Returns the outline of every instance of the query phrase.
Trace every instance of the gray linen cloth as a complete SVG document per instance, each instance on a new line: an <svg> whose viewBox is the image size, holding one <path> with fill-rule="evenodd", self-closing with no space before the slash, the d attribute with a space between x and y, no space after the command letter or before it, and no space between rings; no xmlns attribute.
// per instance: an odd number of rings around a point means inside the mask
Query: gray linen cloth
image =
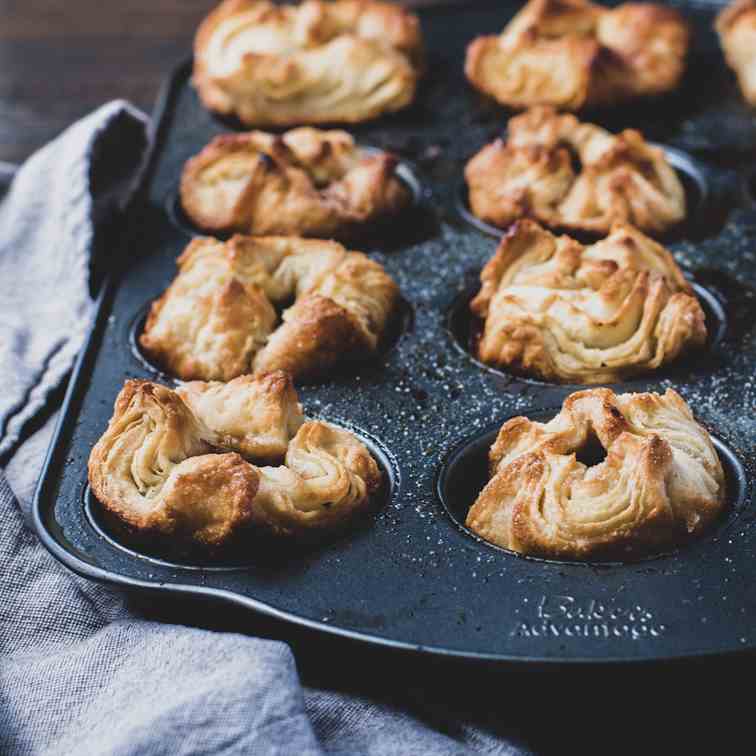
<svg viewBox="0 0 756 756"><path fill-rule="evenodd" d="M115 589L78 578L51 558L25 524L21 512L27 509L51 432L61 385L81 345L92 315L92 245L99 225L124 203L145 146L145 117L124 102L112 102L81 121L33 156L19 171L0 203L0 454L13 491L0 471L0 753L5 754L352 754L403 754L524 753L516 738L495 724L465 724L437 686L422 687L422 672L410 690L397 667L391 672L382 659L370 666L359 654L347 660L341 645L311 652L320 668L341 669L345 683L340 692L302 685L291 649L284 643L251 636L250 631L282 637L287 629L279 622L272 627L244 612L185 601L171 608L168 601L133 598ZM318 640L306 637L298 653L305 659ZM344 692L358 685L363 693Z"/></svg>

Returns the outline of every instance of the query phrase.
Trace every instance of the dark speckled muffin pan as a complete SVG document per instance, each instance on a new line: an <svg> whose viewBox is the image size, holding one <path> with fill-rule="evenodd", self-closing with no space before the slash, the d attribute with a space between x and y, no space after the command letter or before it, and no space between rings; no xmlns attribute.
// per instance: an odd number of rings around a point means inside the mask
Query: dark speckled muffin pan
<svg viewBox="0 0 756 756"><path fill-rule="evenodd" d="M573 388L529 381L478 364L466 349L473 324L466 309L482 265L493 254L497 240L468 225L459 212L459 189L465 160L503 129L510 114L467 87L462 72L465 44L477 34L501 30L518 5L513 2L482 2L433 9L421 14L431 63L417 103L404 113L353 129L358 141L398 152L419 180L418 201L406 216L359 244L395 276L406 303L392 339L378 358L298 388L307 414L349 426L367 442L386 472L387 486L374 511L348 532L307 550L275 549L256 543L222 561L181 560L125 546L88 492L86 467L89 451L106 426L116 394L129 376L170 381L141 358L134 344L148 305L175 276L175 261L192 232L174 212L182 163L215 135L233 128L202 109L189 83L190 65L176 71L156 113L156 140L140 196L128 213L123 243L110 255L115 269L101 296L97 320L73 375L60 424L35 500L35 525L44 543L63 563L84 576L135 588L212 596L311 627L375 643L439 654L504 661L585 661L652 660L756 649L756 510L753 485L756 454L756 209L744 199L745 170L756 154L755 114L743 105L710 30L714 10L697 4L686 11L698 29L689 73L680 92L655 103L585 116L612 129L637 126L650 139L677 150L681 168L697 166L693 184L701 190L691 224L670 247L702 296L712 337L702 353L661 373L624 384L626 390L677 388L713 435L727 473L728 510L708 535L673 552L630 563L570 563L529 559L489 546L464 529L465 513L485 481L485 450L502 421L519 413L545 419Z"/></svg>

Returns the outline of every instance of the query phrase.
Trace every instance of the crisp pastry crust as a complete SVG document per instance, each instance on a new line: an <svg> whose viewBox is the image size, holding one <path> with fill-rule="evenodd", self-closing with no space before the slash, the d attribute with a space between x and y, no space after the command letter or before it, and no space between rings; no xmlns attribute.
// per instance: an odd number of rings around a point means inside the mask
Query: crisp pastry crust
<svg viewBox="0 0 756 756"><path fill-rule="evenodd" d="M304 420L290 376L279 372L255 378L244 376L224 385L193 383L176 391L147 381L128 381L118 396L108 428L91 451L88 477L93 492L104 507L137 534L167 536L177 542L217 548L251 526L281 535L303 535L311 531L332 528L346 521L357 510L364 509L381 482L381 471L364 445L352 433L322 422ZM257 466L265 461L272 466Z"/></svg>
<svg viewBox="0 0 756 756"><path fill-rule="evenodd" d="M604 388L575 392L565 399L560 413L546 424L519 417L506 421L489 453L491 478L468 513L466 525L487 541L521 553L549 557L585 558L628 555L671 546L702 533L722 510L725 498L724 472L708 432L696 422L686 402L671 388L662 395L654 393L620 394ZM592 441L601 445L606 455L603 461L590 467L577 460L576 453Z"/></svg>
<svg viewBox="0 0 756 756"><path fill-rule="evenodd" d="M681 14L670 8L652 3L626 3L611 9L583 0L530 0L499 36L484 36L476 39L468 46L465 71L471 83L503 104L518 108L534 105L552 105L564 110L577 110L586 106L608 105L645 96L657 95L676 89L684 71L690 31Z"/></svg>
<svg viewBox="0 0 756 756"><path fill-rule="evenodd" d="M224 0L200 25L195 40L194 83L205 106L220 113L236 115L244 124L259 126L282 126L312 123L360 122L406 107L414 98L422 56L422 40L418 18L395 4L370 0L306 0L294 6L278 6L267 0Z"/></svg>
<svg viewBox="0 0 756 756"><path fill-rule="evenodd" d="M189 218L201 229L219 232L239 232L257 235L286 234L309 236L347 238L381 219L398 212L409 203L410 195L396 174L398 158L385 152L371 153L359 150L350 135L342 131L324 131L306 127L289 131L280 136L257 131L247 133L218 136L197 155L185 164L180 187L182 205Z"/></svg>
<svg viewBox="0 0 756 756"><path fill-rule="evenodd" d="M303 423L302 411L290 375L281 371L274 371L257 376L242 375L226 383L193 381L181 384L175 391L203 426L203 437L215 447L233 449L249 459L271 462L279 461L285 456L289 442Z"/></svg>
<svg viewBox="0 0 756 756"><path fill-rule="evenodd" d="M756 0L735 0L719 13L716 22L716 28L728 65L736 72L741 90L745 99L752 105L756 105Z"/></svg>
<svg viewBox="0 0 756 756"><path fill-rule="evenodd" d="M150 357L182 380L229 380L239 375L285 369L297 377L318 375L342 361L367 357L377 350L398 303L399 289L382 267L362 253L349 251L336 242L285 237L255 237L235 236L225 243L209 238L194 239L178 259L179 273L165 293L153 303L140 339L141 346ZM279 326L274 305L284 306L294 300L294 304L285 310Z"/></svg>
<svg viewBox="0 0 756 756"><path fill-rule="evenodd" d="M587 247L566 236L555 236L532 221L517 221L481 273L481 289L469 307L485 324L476 350L483 362L548 380L563 382L597 383L621 380L635 373L653 370L678 358L682 353L706 343L705 315L690 286L668 250L629 225L617 224L606 238Z"/></svg>
<svg viewBox="0 0 756 756"><path fill-rule="evenodd" d="M649 145L638 131L628 129L615 135L598 126L580 122L571 114L558 115L551 107L536 107L509 120L507 140L499 139L488 145L469 161L465 171L470 206L475 215L502 228L523 217L531 217L548 226L606 234L615 223L628 222L647 232L662 233L684 220L686 212L685 190L662 149Z"/></svg>

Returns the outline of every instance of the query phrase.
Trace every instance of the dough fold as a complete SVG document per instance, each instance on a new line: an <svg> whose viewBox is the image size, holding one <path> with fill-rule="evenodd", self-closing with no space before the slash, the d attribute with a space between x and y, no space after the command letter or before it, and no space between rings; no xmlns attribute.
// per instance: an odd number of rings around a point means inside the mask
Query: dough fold
<svg viewBox="0 0 756 756"><path fill-rule="evenodd" d="M591 383L613 382L641 372L651 371L706 343L705 315L692 289L669 251L628 224L616 224L606 238L587 247L566 236L555 236L529 219L515 223L481 273L481 289L470 303L471 312L483 321L483 330L476 351L482 362L547 380L562 382Z"/></svg>
<svg viewBox="0 0 756 756"><path fill-rule="evenodd" d="M305 420L289 375L281 371L256 377L244 376L225 384L193 382L174 391L156 383L128 380L118 397L107 429L92 450L89 461L89 481L93 492L106 510L124 523L132 534L167 537L177 544L219 547L251 528L280 535L295 536L336 527L367 506L371 495L379 488L383 474L365 446L352 433L323 422Z"/></svg>
<svg viewBox="0 0 756 756"><path fill-rule="evenodd" d="M311 123L361 122L404 107L413 101L423 56L420 27L417 17L395 4L370 0L305 0L297 5L280 6L266 0L225 0L201 23L195 38L193 80L204 106L222 114L233 115L250 126L284 126Z"/></svg>
<svg viewBox="0 0 756 756"><path fill-rule="evenodd" d="M725 482L722 466L707 430L697 423L685 401L671 388L661 395L655 393L617 394L608 389L592 389L571 394L564 402L560 413L544 424L520 416L504 423L489 453L491 478L468 513L466 525L487 541L519 553L556 558L620 557L675 546L703 532L724 508ZM591 442L602 447L606 458L591 467L583 464L576 455Z"/></svg>
<svg viewBox="0 0 756 756"><path fill-rule="evenodd" d="M183 209L196 226L210 232L237 232L258 235L287 235L348 238L403 209L410 202L410 194L396 174L397 157L384 152L359 151L350 135L343 131L325 131L304 127L289 131L279 136L261 132L220 135L186 163L182 175L180 192Z"/></svg>
<svg viewBox="0 0 756 756"><path fill-rule="evenodd" d="M465 172L470 207L476 216L497 226L506 227L519 218L530 217L550 227L606 234L615 223L627 222L648 233L663 233L683 221L686 215L685 189L661 148L649 145L638 131L629 129L615 135L598 126L581 122L571 114L560 115L550 107L535 107L509 121L507 139L498 139L485 147L467 163Z"/></svg>
<svg viewBox="0 0 756 756"><path fill-rule="evenodd" d="M378 350L398 303L399 289L380 264L335 242L287 237L249 237L236 235L225 243L211 238L195 238L178 259L179 273L167 290L152 305L139 341L146 354L170 373L184 380L227 381L239 375L285 369L298 378L319 375L343 361L367 358ZM284 309L280 325L274 304Z"/></svg>
<svg viewBox="0 0 756 756"><path fill-rule="evenodd" d="M716 22L716 28L727 63L735 71L742 94L751 105L756 105L756 0L735 0L719 13Z"/></svg>
<svg viewBox="0 0 756 756"><path fill-rule="evenodd" d="M583 0L529 0L499 36L479 36L468 46L465 69L467 77L474 86L503 104L517 108L524 108L534 105L552 105L563 110L578 110L587 106L610 105L644 96L659 95L676 89L684 72L690 34L687 24L678 12L662 5L649 3L625 3L611 9Z"/></svg>

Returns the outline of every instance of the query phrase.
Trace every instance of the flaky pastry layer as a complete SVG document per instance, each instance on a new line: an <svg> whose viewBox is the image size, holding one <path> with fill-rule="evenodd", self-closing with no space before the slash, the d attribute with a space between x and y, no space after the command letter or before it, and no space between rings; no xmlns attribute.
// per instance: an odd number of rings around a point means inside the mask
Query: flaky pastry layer
<svg viewBox="0 0 756 756"><path fill-rule="evenodd" d="M736 73L739 85L745 99L752 105L756 105L756 0L735 0L719 13L716 22L716 29L728 64Z"/></svg>
<svg viewBox="0 0 756 756"><path fill-rule="evenodd" d="M648 144L638 131L628 129L615 135L598 126L580 122L571 114L559 114L549 107L536 107L509 120L506 140L499 139L488 145L469 161L465 171L470 206L475 215L502 228L523 217L531 217L548 226L597 233L607 233L615 223L627 222L648 233L663 233L683 221L686 214L686 201L684 188L662 149Z"/></svg>
<svg viewBox="0 0 756 756"><path fill-rule="evenodd" d="M477 350L481 361L551 381L583 383L615 382L637 373L653 370L706 343L705 315L690 286L668 250L629 225L617 224L606 238L587 247L566 236L555 236L530 220L515 223L481 273L481 289L470 305L472 312L485 322Z"/></svg>
<svg viewBox="0 0 756 756"><path fill-rule="evenodd" d="M608 389L594 389L571 394L564 402L561 412L548 423L535 422L521 416L505 422L489 454L491 478L468 513L466 525L487 541L524 554L568 558L616 557L674 546L703 532L723 509L725 498L724 472L708 432L696 422L686 402L671 388L664 393L617 394ZM594 466L585 466L575 455L592 440L605 449L605 459Z"/></svg>
<svg viewBox="0 0 756 756"><path fill-rule="evenodd" d="M647 3L626 3L611 9L583 0L529 0L499 36L480 36L468 46L465 71L471 83L503 104L518 108L540 105L552 105L564 110L577 110L586 106L607 105L644 96L658 95L676 88L684 72L689 40L689 27L678 12L662 5Z"/></svg>
<svg viewBox="0 0 756 756"><path fill-rule="evenodd" d="M297 377L319 375L341 362L368 357L377 351L398 302L399 288L381 266L362 253L349 251L336 242L288 237L260 237L234 236L225 243L211 238L195 238L178 259L179 273L167 290L152 306L139 342L145 353L174 375L184 380L229 380L240 375L282 369ZM291 302L279 321L274 305L283 307Z"/></svg>
<svg viewBox="0 0 756 756"><path fill-rule="evenodd" d="M381 472L367 449L352 433L323 422L305 421L289 375L280 371L256 377L242 376L224 385L193 383L175 390L147 381L128 380L118 397L107 429L92 450L89 462L89 481L94 494L108 512L120 519L134 534L167 536L178 544L219 547L250 528L291 537L335 528L365 507L381 483Z"/></svg>
<svg viewBox="0 0 756 756"><path fill-rule="evenodd" d="M396 174L397 158L385 152L369 153L358 149L350 135L343 131L325 131L305 127L289 131L279 136L258 131L218 136L184 166L180 188L182 207L196 226L211 232L237 232L258 235L289 235L348 238L382 219L397 213L409 203L410 195Z"/></svg>
<svg viewBox="0 0 756 756"><path fill-rule="evenodd" d="M297 5L280 6L266 0L224 0L200 25L195 40L194 83L205 106L222 114L232 114L251 126L282 126L312 123L360 122L403 108L414 100L423 49L418 18L398 5L370 0L305 0Z"/></svg>

